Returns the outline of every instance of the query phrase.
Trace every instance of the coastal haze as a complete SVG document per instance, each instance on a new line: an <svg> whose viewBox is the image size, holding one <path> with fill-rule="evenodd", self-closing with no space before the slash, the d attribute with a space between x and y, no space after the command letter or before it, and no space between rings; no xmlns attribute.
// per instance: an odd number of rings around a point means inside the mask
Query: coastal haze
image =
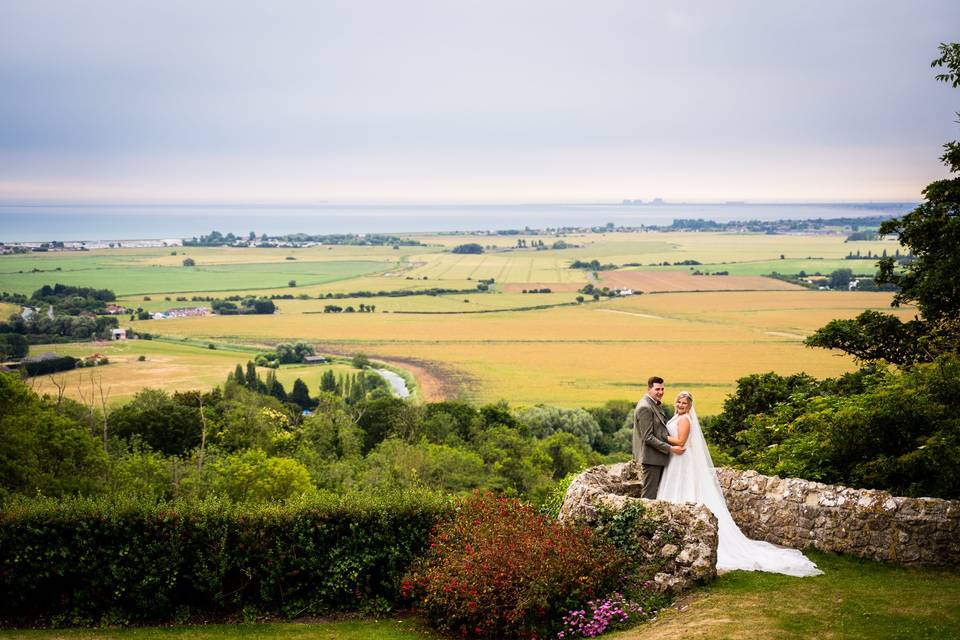
<svg viewBox="0 0 960 640"><path fill-rule="evenodd" d="M205 205L84 205L0 205L0 242L163 240L168 241L198 237L215 229L244 236L250 231L270 234L416 233L559 228L588 228L612 223L618 227L669 226L675 219L698 218L720 222L759 220L764 221L898 216L910 210L914 203L786 204L679 204L664 204L394 205Z"/></svg>

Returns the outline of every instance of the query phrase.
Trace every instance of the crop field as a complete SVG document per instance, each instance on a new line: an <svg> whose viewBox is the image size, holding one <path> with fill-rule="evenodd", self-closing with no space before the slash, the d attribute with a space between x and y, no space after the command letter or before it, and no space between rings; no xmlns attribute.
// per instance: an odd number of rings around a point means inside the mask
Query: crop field
<svg viewBox="0 0 960 640"><path fill-rule="evenodd" d="M456 254L450 253L416 256L422 264L411 269L408 274L416 278L427 278L432 281L441 280L476 280L493 278L497 282L523 283L546 282L550 283L587 282L586 272L576 269L569 269L572 258L562 255L561 251L509 251L501 253L467 254Z"/></svg>
<svg viewBox="0 0 960 640"><path fill-rule="evenodd" d="M32 386L40 393L57 394L56 385L64 385L64 395L81 401L96 396L98 402L101 387L107 396L108 404L117 404L127 401L141 389L149 387L171 392L196 389L207 390L222 383L238 364L245 366L246 362L253 359L259 351L267 351L268 347L226 348L221 344L214 350L190 342L176 343L154 340L129 341L74 344L40 345L32 349L32 353L55 351L60 354L81 357L99 354L109 357L110 365L84 368L31 379ZM334 361L329 364L311 365L284 365L274 371L289 393L296 378L303 379L314 396L319 388L321 375L330 368L338 375L358 372L352 366ZM258 373L265 377L270 369L258 368Z"/></svg>
<svg viewBox="0 0 960 640"><path fill-rule="evenodd" d="M458 396L481 403L504 399L515 405L542 403L584 407L616 398L636 398L649 374L664 375L671 390L690 389L704 414L715 413L740 376L762 371L805 372L818 377L833 376L854 369L852 358L803 346L802 339L834 318L851 318L866 309L889 310L890 293L810 291L758 275L775 270L785 273L810 265L807 272L875 265L870 261L842 260L852 250L894 253L895 242L845 243L842 235L783 235L687 233L573 234L562 239L576 248L540 250L516 247L517 236L420 236L430 247L312 247L308 249L175 249L119 249L91 252L0 257L0 290L27 292L54 281L115 289L127 305L156 310L206 303L177 302L175 297L291 294L309 299L277 300L278 312L270 316L217 316L129 322L125 317L120 324L173 340L32 348L83 356L100 349L115 364L66 374L71 389L93 372L111 387L111 398L127 397L141 387L208 388L221 382L234 365L279 342L310 341L323 353L349 355L360 351L413 371L429 399ZM692 276L690 266L638 267L598 273L569 268L573 258L625 265L699 260L702 270L728 270L729 276ZM626 286L648 292L643 295L575 304L576 291L589 281L601 286ZM318 296L337 292L419 290L433 288L467 290L459 294L328 298ZM315 390L323 367L284 368L277 375L288 386L299 375ZM482 254L454 254L440 249L473 241L502 248ZM375 313L322 313L325 306L374 305ZM482 278L496 279L492 293L473 290ZM550 294L523 294L522 289L551 287ZM184 254L196 259L197 267L180 267ZM894 312L908 319L916 310L905 308Z"/></svg>
<svg viewBox="0 0 960 640"><path fill-rule="evenodd" d="M850 252L881 254L885 249L891 256L900 245L893 239L870 241L845 242L844 234L773 235L750 233L637 232L633 233L567 234L559 236L501 236L469 235L441 236L421 235L415 237L425 243L451 248L460 244L471 243L508 249L516 255L544 255L561 256L567 260L596 258L602 262L651 264L665 261L674 262L693 258L705 264L746 261L777 261L782 254L785 259L806 259L810 257L826 259L843 259ZM515 249L518 239L525 239L528 245L535 240L542 240L548 249L542 252L531 248ZM549 249L556 240L561 240L575 247L559 250Z"/></svg>
<svg viewBox="0 0 960 640"><path fill-rule="evenodd" d="M214 291L221 292L254 288L258 289L284 287L291 278L306 285L325 283L383 270L382 263L364 261L360 262L337 262L218 265L189 267L128 266L120 265L52 272L2 273L2 290L18 293L29 294L46 284L60 283L73 286L87 286L97 288L110 288L119 296L166 293L187 293L201 291Z"/></svg>
<svg viewBox="0 0 960 640"><path fill-rule="evenodd" d="M505 399L514 404L548 403L569 406L587 406L615 398L634 398L646 377L655 373L667 378L671 390L683 385L693 392L704 414L716 412L738 377L763 370L785 374L803 371L818 377L834 376L855 368L851 358L803 346L802 338L835 317L852 317L867 308L887 309L891 294L800 291L721 292L656 294L540 310L458 315L380 313L332 314L296 314L290 302L267 321L255 316L193 318L133 323L137 329L215 342L257 344L304 340L316 344L320 350L348 354L360 351L387 359L415 358L439 377L453 378L454 394L480 403ZM905 308L898 313L908 318L914 311Z"/></svg>
<svg viewBox="0 0 960 640"><path fill-rule="evenodd" d="M652 271L634 270L618 270L601 273L600 283L611 288L627 288L644 292L717 291L748 291L753 290L770 291L803 289L803 287L774 279L757 276L736 276L692 275L689 271L669 270Z"/></svg>
<svg viewBox="0 0 960 640"><path fill-rule="evenodd" d="M132 340L128 341L41 345L31 347L31 354L50 351L75 357L85 357L98 353L109 358L111 364L85 368L29 379L39 393L56 393L54 381L65 386L65 395L81 401L95 393L99 402L99 389L102 388L110 403L124 402L143 388L157 388L169 391L206 390L222 384L238 363L243 364L255 356L254 350L212 350L188 344L174 344L153 340ZM141 355L146 357L143 361L138 360Z"/></svg>

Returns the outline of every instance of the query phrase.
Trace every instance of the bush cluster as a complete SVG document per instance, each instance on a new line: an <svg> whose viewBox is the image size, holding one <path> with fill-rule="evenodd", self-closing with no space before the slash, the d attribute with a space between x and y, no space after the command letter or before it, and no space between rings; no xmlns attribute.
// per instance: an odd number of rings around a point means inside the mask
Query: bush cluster
<svg viewBox="0 0 960 640"><path fill-rule="evenodd" d="M563 525L516 500L478 493L463 502L453 517L437 526L431 537L427 555L417 563L403 586L433 625L442 631L465 636L490 637L545 637L562 629L564 613L585 607L590 600L616 590L621 582L624 559L614 546L584 527Z"/></svg>
<svg viewBox="0 0 960 640"><path fill-rule="evenodd" d="M836 379L817 381L804 374L784 377L771 373L740 378L736 394L726 400L723 414L705 425L707 436L731 465L766 474L801 478L845 486L888 490L896 495L957 499L960 495L960 356L944 354L932 362L898 370L872 366Z"/></svg>
<svg viewBox="0 0 960 640"><path fill-rule="evenodd" d="M325 495L287 505L242 506L220 501L155 503L118 499L29 499L7 504L0 517L0 624L115 624L182 619L201 613L295 615L362 608L365 602L396 603L401 579L414 557L422 552L431 527L449 507L446 501L432 494L407 494L380 497L358 494L339 496Z"/></svg>

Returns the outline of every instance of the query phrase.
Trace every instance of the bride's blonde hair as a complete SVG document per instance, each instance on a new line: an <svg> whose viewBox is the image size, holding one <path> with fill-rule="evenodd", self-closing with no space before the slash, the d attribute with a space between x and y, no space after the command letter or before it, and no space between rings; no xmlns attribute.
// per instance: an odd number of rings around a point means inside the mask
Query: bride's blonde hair
<svg viewBox="0 0 960 640"><path fill-rule="evenodd" d="M693 406L694 400L691 393L687 391L681 391L677 396L677 401L682 397L687 399L690 405Z"/></svg>

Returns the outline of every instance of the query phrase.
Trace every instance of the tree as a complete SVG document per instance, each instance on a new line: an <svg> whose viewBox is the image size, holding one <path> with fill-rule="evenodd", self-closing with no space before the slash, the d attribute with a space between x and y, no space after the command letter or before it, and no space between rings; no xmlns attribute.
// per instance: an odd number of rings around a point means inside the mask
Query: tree
<svg viewBox="0 0 960 640"><path fill-rule="evenodd" d="M521 420L529 426L533 435L538 438L545 438L555 433L560 432L570 433L580 439L583 444L592 446L598 442L602 433L599 425L592 415L583 409L567 409L543 405L537 405L526 410L520 416Z"/></svg>
<svg viewBox="0 0 960 640"><path fill-rule="evenodd" d="M315 404L314 400L310 397L308 388L301 378L297 378L294 383L289 399L289 400L305 410L313 408Z"/></svg>
<svg viewBox="0 0 960 640"><path fill-rule="evenodd" d="M181 404L162 390L154 389L144 389L135 396L133 400L113 411L110 417L112 434L127 440L139 440L154 450L169 455L181 455L199 444L202 431L201 417L197 408Z"/></svg>
<svg viewBox="0 0 960 640"><path fill-rule="evenodd" d="M748 418L738 439L744 445L735 462L739 466L782 477L801 477L830 484L887 490L897 495L938 497L953 500L960 496L960 360L956 354L944 354L931 363L922 363L901 371L881 369L870 375L869 384L853 393L818 393L805 396L794 396L765 412Z"/></svg>
<svg viewBox="0 0 960 640"><path fill-rule="evenodd" d="M194 259L187 257L189 258L185 258L182 262L183 267L191 267L195 266L195 262Z"/></svg>
<svg viewBox="0 0 960 640"><path fill-rule="evenodd" d="M361 353L357 353L352 357L351 362L352 366L358 369L364 369L371 366L371 363L369 359L365 354Z"/></svg>
<svg viewBox="0 0 960 640"><path fill-rule="evenodd" d="M247 388L254 391L258 390L259 384L260 382L256 372L256 366L252 361L248 361L246 368L246 372L243 383Z"/></svg>
<svg viewBox="0 0 960 640"><path fill-rule="evenodd" d="M87 427L71 416L60 412L57 407L41 399L13 374L0 373L0 498L13 494L58 496L76 493L89 493L97 490L106 467L106 455Z"/></svg>
<svg viewBox="0 0 960 640"><path fill-rule="evenodd" d="M846 268L842 269L838 269L830 273L828 280L829 287L832 289L847 289L853 278L853 270Z"/></svg>
<svg viewBox="0 0 960 640"><path fill-rule="evenodd" d="M0 359L18 359L26 356L29 349L29 345L25 336L17 333L2 333L0 336Z"/></svg>
<svg viewBox="0 0 960 640"><path fill-rule="evenodd" d="M332 369L328 369L322 374L321 378L320 391L339 395L340 389Z"/></svg>
<svg viewBox="0 0 960 640"><path fill-rule="evenodd" d="M291 499L314 491L308 470L299 462L293 459L284 457L268 457L264 451L257 449L251 449L220 459L213 465L215 489L237 502L270 502Z"/></svg>
<svg viewBox="0 0 960 640"><path fill-rule="evenodd" d="M485 251L482 245L475 243L467 243L454 247L452 250L453 253L462 254L481 254Z"/></svg>
<svg viewBox="0 0 960 640"><path fill-rule="evenodd" d="M956 352L960 347L960 267L960 206L960 169L960 141L945 143L941 159L954 177L930 183L923 191L924 202L902 218L889 220L880 225L879 234L897 234L901 245L914 257L906 262L889 256L880 260L875 282L879 285L890 284L898 286L892 305L915 304L922 315L915 322L922 324L901 323L891 316L882 335L870 337L871 327L878 324L878 319L868 311L853 320L836 320L807 339L807 345L846 350L849 345L856 345L860 352L895 357L889 361L898 364L931 361L940 353ZM931 63L932 67L946 69L935 78L956 88L960 85L960 43L939 45L941 56ZM871 343L869 349L863 349L864 338Z"/></svg>
<svg viewBox="0 0 960 640"><path fill-rule="evenodd" d="M287 401L287 395L282 383L279 382L276 376L276 372L272 370L268 372L265 382L264 383L267 394L281 401Z"/></svg>

